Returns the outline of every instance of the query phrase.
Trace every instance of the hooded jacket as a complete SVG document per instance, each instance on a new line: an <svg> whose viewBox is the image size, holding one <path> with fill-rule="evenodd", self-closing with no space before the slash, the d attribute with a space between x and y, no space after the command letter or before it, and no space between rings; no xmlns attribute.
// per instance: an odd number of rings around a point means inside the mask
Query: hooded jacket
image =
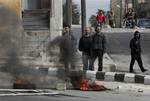
<svg viewBox="0 0 150 101"><path fill-rule="evenodd" d="M135 37L131 39L130 44L131 53L136 53L134 54L139 53L141 52L140 38L141 37L139 32L135 32L134 36ZM136 36L138 33L139 35L139 37L137 39Z"/></svg>

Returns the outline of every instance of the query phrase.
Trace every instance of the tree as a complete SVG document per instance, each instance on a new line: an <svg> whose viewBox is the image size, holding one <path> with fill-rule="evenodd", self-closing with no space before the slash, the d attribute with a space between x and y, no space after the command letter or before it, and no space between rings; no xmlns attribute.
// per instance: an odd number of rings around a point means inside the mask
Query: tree
<svg viewBox="0 0 150 101"><path fill-rule="evenodd" d="M96 15L91 15L91 18L90 16L89 21L92 27L93 27L97 26Z"/></svg>
<svg viewBox="0 0 150 101"><path fill-rule="evenodd" d="M73 3L72 3L72 23L75 24L79 24L80 19L80 15L78 5Z"/></svg>

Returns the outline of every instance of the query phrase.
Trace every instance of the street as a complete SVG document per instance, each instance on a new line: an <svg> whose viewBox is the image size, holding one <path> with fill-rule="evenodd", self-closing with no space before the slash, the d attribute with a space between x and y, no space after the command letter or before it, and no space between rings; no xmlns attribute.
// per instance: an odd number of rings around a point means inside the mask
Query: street
<svg viewBox="0 0 150 101"><path fill-rule="evenodd" d="M129 92L119 93L115 91L96 92L84 92L80 91L68 90L69 91L65 91L64 94L48 96L14 96L4 97L0 97L0 101L149 101L149 95L144 95L141 93L133 93Z"/></svg>
<svg viewBox="0 0 150 101"><path fill-rule="evenodd" d="M130 62L130 49L129 44L132 37L133 37L133 33L129 32L131 33L127 33L121 32L123 33L109 33L105 34L107 38L108 42L107 45L108 45L107 49L108 53L116 64L117 64L117 70L120 71L128 71L129 66ZM149 63L150 59L150 52L149 54L150 49L149 45L150 43L150 34L148 33L141 33L141 41L142 53L143 63L145 68L150 69L150 61ZM137 62L134 68L136 72L141 72L138 67Z"/></svg>
<svg viewBox="0 0 150 101"><path fill-rule="evenodd" d="M150 97L150 28L150 0L74 0L0 0L0 79L0 101L149 101ZM134 35L137 30L141 33L141 39L142 57L144 68L142 68L140 53L140 42L137 35L134 41L133 49L132 53L139 53L133 56L137 59L143 72L142 73L137 63L134 66L134 71L131 67L129 74L130 56L130 48L129 44ZM79 49L79 40L83 34L84 35L83 40L80 41L81 45ZM106 53L105 50L105 35L106 37ZM92 28L86 28L91 26L95 26ZM93 34L95 30L96 35ZM89 36L92 34L92 38ZM102 33L102 35L97 35Z"/></svg>
<svg viewBox="0 0 150 101"><path fill-rule="evenodd" d="M136 87L134 83L132 87L124 86L122 85L130 85L127 83L122 83L117 86L115 83L109 82L109 86L114 90L108 91L96 92L88 91L90 92L86 92L73 90L67 90L58 94L48 95L50 94L42 95L32 95L31 92L28 96L28 94L22 95L2 96L0 97L0 101L27 101L25 100L32 101L121 101L119 100L126 101L149 101L149 95L150 93L149 86L143 85L143 88L148 89L146 92L144 90L140 89L137 88L141 86L142 85L136 85ZM107 29L103 30L103 32L106 36L107 40L107 52L109 55L113 60L117 66L117 71L129 72L128 71L130 60L130 51L129 44L130 40L133 36L133 33L131 32L128 33L123 31L124 32L120 32L121 29L116 33L110 31L109 33ZM141 44L143 51L143 58L144 66L149 69L150 69L149 65L150 53L149 54L150 46L149 48L150 41L150 37L149 33L142 33ZM73 32L75 36L79 39L81 35L81 27L79 26L77 26L73 28ZM136 63L135 70L136 68L136 72L140 72L139 69ZM121 87L122 90L115 89L116 87ZM138 90L130 89L134 87ZM112 84L116 86L113 88ZM127 90L123 89L125 88L129 89ZM115 30L117 29L113 29L111 30ZM104 84L103 84L103 85L107 86Z"/></svg>
<svg viewBox="0 0 150 101"><path fill-rule="evenodd" d="M116 65L117 67L117 71L123 72L127 72L129 71L130 57L130 48L129 44L131 39L132 38L134 33L133 32L137 29L128 29L120 28L122 29L116 28L118 29L104 29L102 30L105 35L106 35L107 43L107 52L112 59ZM150 35L147 29L145 30L138 30L142 32L141 35L141 44L142 52L142 56L144 67L150 70L150 46L149 48L150 40ZM81 31L80 26L74 26L73 28L73 32L75 36L79 39L81 35ZM135 63L134 68L136 73L141 73L141 72L136 62ZM147 74L150 74L148 71Z"/></svg>

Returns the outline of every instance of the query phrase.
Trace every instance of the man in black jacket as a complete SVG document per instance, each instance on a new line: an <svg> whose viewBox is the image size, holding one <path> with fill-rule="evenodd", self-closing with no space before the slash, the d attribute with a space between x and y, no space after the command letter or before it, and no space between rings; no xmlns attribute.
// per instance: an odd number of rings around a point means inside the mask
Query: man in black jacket
<svg viewBox="0 0 150 101"><path fill-rule="evenodd" d="M144 69L142 60L141 56L141 52L140 39L140 32L136 31L134 34L134 38L132 38L130 42L131 56L130 68L130 72L133 73L134 71L133 70L133 66L135 62L135 59L137 61L140 68L142 72L148 71L146 70L148 69Z"/></svg>
<svg viewBox="0 0 150 101"><path fill-rule="evenodd" d="M91 58L90 56L91 48L91 38L90 33L91 35L90 30L87 26L87 28L85 28L85 32L84 32L82 37L80 38L79 43L79 51L83 52L82 53L83 69L84 70L89 70L89 66Z"/></svg>
<svg viewBox="0 0 150 101"><path fill-rule="evenodd" d="M92 60L90 67L91 70L94 70L94 63L97 57L98 57L98 71L102 71L103 67L103 54L105 53L106 49L106 39L104 34L102 33L101 32L101 27L97 26L95 30L96 32L92 37L92 46L91 44L92 48L92 53L91 51L92 55L92 59L91 62Z"/></svg>

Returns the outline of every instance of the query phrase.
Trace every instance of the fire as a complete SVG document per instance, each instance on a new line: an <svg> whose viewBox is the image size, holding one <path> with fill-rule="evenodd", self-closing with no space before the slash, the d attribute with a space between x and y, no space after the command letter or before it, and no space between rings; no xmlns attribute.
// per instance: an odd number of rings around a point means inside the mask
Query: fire
<svg viewBox="0 0 150 101"><path fill-rule="evenodd" d="M25 83L24 80L18 79L14 82L17 84L24 84Z"/></svg>
<svg viewBox="0 0 150 101"><path fill-rule="evenodd" d="M87 91L89 88L88 81L86 79L85 80L83 76L81 76L79 82L79 86L81 91Z"/></svg>
<svg viewBox="0 0 150 101"><path fill-rule="evenodd" d="M15 83L13 84L13 88L16 89L36 89L36 85L29 82L25 80L20 79L16 79Z"/></svg>
<svg viewBox="0 0 150 101"><path fill-rule="evenodd" d="M76 80L72 81L72 85L73 85L75 89L78 89L82 91L101 91L108 90L105 86L96 84L95 82L89 83L90 82L86 79L85 79L83 75L81 76L80 76L79 80L75 81Z"/></svg>

